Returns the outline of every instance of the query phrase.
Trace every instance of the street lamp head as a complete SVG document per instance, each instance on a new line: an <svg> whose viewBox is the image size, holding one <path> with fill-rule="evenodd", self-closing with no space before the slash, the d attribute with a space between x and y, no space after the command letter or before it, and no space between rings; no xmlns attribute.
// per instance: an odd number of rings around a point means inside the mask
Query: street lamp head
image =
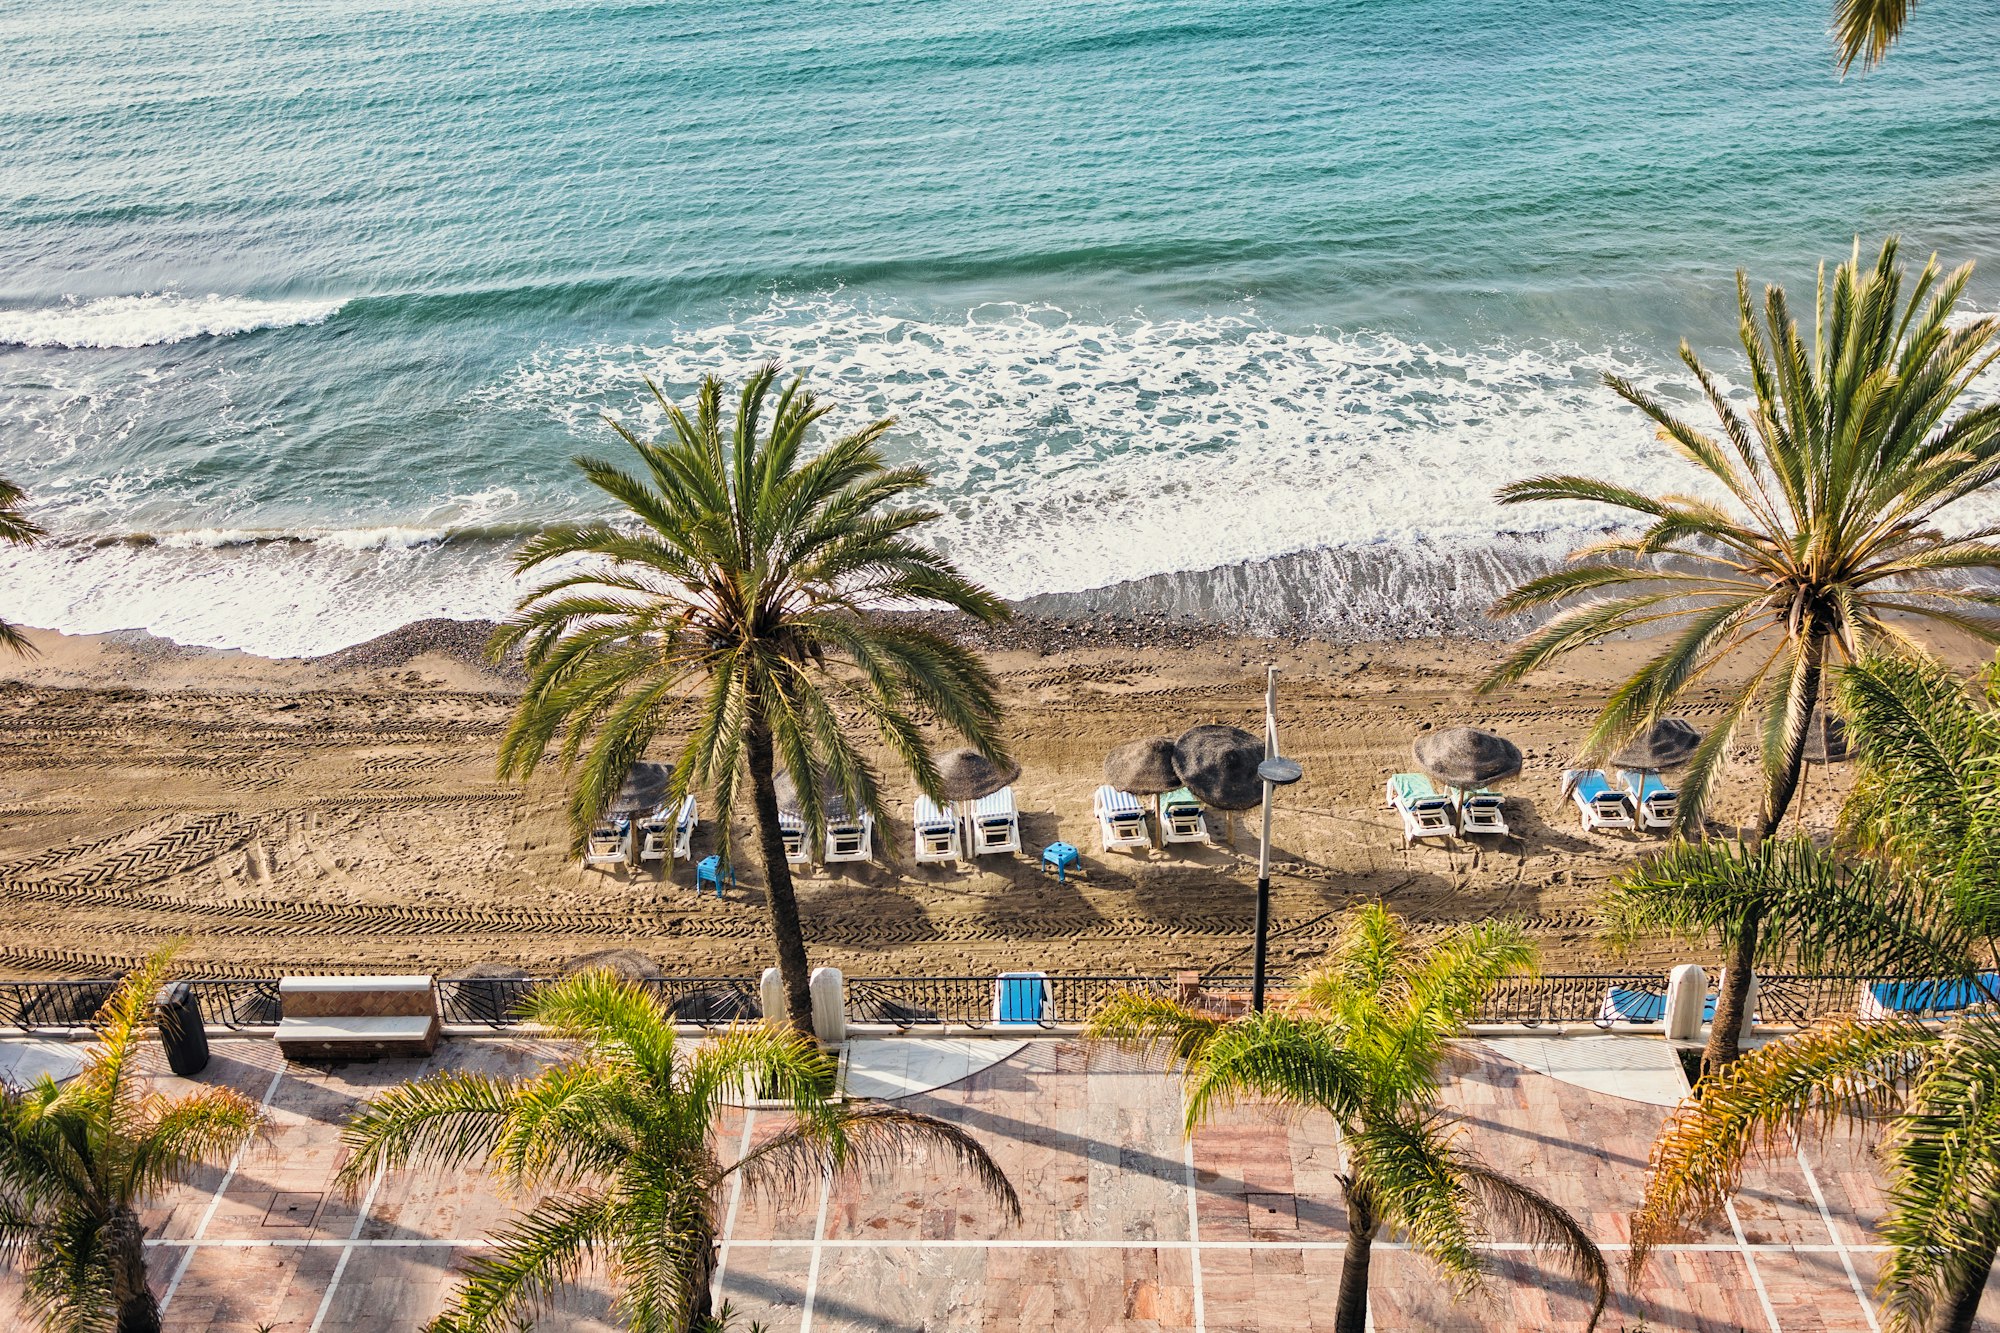
<svg viewBox="0 0 2000 1333"><path fill-rule="evenodd" d="M1299 781L1304 773L1302 767L1297 761L1281 756L1273 756L1262 761L1258 768L1258 775L1261 780L1274 786L1285 786Z"/></svg>

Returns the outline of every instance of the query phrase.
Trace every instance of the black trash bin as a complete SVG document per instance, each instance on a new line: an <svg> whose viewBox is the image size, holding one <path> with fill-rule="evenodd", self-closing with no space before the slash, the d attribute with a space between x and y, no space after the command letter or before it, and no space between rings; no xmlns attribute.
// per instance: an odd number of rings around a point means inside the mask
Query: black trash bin
<svg viewBox="0 0 2000 1333"><path fill-rule="evenodd" d="M156 998L156 1015L160 1039L172 1072L179 1076L190 1077L204 1071L209 1059L209 1051L198 997L187 982L173 982L161 987Z"/></svg>

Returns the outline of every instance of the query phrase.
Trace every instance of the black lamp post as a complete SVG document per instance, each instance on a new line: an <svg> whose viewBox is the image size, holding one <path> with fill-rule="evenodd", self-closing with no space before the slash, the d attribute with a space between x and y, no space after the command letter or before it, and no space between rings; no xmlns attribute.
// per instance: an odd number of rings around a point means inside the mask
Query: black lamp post
<svg viewBox="0 0 2000 1333"><path fill-rule="evenodd" d="M1276 749L1276 699L1277 667L1267 666L1266 756L1257 769L1262 783L1262 821L1256 903L1252 998L1253 1010L1260 1012L1264 1010L1269 911L1269 865L1273 788L1294 784L1302 778L1302 768L1296 761L1279 756Z"/></svg>

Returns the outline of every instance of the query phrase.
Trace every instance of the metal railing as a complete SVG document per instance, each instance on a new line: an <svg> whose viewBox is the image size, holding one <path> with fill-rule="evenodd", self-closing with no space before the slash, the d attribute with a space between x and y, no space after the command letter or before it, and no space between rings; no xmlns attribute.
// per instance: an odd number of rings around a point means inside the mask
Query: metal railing
<svg viewBox="0 0 2000 1333"><path fill-rule="evenodd" d="M87 1026L120 984L116 979L92 979L88 980L11 981L0 982L0 1025L25 1031Z"/></svg>
<svg viewBox="0 0 2000 1333"><path fill-rule="evenodd" d="M1185 1000L1227 1015L1247 1009L1249 977L1208 977L1191 989L1183 974L1175 977L1042 974L1038 994L1016 989L1003 998L1003 979L993 975L945 977L856 977L845 980L847 1017L853 1023L890 1025L900 1029L1070 1026L1084 1022L1109 996L1126 990ZM2000 1002L2000 979L1988 974L1983 981L1941 981L1875 976L1776 973L1758 976L1756 1020L1765 1025L1804 1026L1830 1016L1892 1011L1911 1018L1942 1019L1976 1001ZM1648 1010L1634 997L1665 998L1665 977L1659 972L1552 975L1504 980L1488 995L1474 1022L1529 1027L1590 1022L1606 1028L1634 1020L1614 1019L1606 998L1616 989L1625 1013ZM0 1029L32 1031L88 1027L119 984L116 979L0 981ZM651 977L638 983L662 1001L679 1023L711 1029L762 1016L759 981L749 977ZM519 1025L530 994L551 977L438 979L441 1018L448 1024L505 1029ZM275 1026L283 1016L278 977L243 979L189 978L207 1022L233 1029ZM1276 986L1272 997L1282 1003L1285 989Z"/></svg>
<svg viewBox="0 0 2000 1333"><path fill-rule="evenodd" d="M232 1029L260 1026L275 1026L282 1017L278 977L245 980L193 979L188 981L196 996L204 1022L222 1025Z"/></svg>

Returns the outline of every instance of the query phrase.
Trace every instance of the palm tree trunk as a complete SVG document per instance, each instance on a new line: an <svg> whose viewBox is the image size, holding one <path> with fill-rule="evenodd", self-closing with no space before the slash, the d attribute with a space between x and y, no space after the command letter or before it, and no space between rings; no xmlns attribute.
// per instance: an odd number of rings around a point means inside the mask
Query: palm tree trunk
<svg viewBox="0 0 2000 1333"><path fill-rule="evenodd" d="M772 736L760 720L753 719L747 730L747 756L775 946L790 1024L807 1037L813 1034L808 962L791 874L785 854L775 787L775 767Z"/></svg>
<svg viewBox="0 0 2000 1333"><path fill-rule="evenodd" d="M1762 910L1754 907L1745 912L1725 965L1722 988L1702 1058L1701 1071L1704 1078L1718 1072L1739 1057L1743 1020L1754 978L1754 966L1759 944Z"/></svg>
<svg viewBox="0 0 2000 1333"><path fill-rule="evenodd" d="M1357 1190L1350 1188L1347 1193L1349 1213L1349 1235L1341 1273L1333 1328L1335 1333L1365 1333L1367 1325L1369 1280L1372 1246L1379 1224L1372 1210Z"/></svg>
<svg viewBox="0 0 2000 1333"><path fill-rule="evenodd" d="M1772 778L1761 828L1761 838L1769 838L1776 833L1798 789L1804 766L1805 749L1810 733L1812 716L1820 705L1820 688L1825 647L1824 633L1813 632L1805 648L1806 660L1802 684L1804 694L1808 700L1807 723L1789 743L1780 770Z"/></svg>
<svg viewBox="0 0 2000 1333"><path fill-rule="evenodd" d="M114 1212L106 1227L105 1241L115 1254L112 1295L117 1311L117 1333L160 1333L161 1316L158 1304L150 1291L144 1252L144 1231L135 1213L128 1209L121 1208Z"/></svg>
<svg viewBox="0 0 2000 1333"><path fill-rule="evenodd" d="M1933 1333L1972 1333L1996 1253L1996 1247L1992 1242L1983 1245L1984 1263L1977 1266L1975 1276L1950 1293L1934 1311L1930 1327Z"/></svg>

